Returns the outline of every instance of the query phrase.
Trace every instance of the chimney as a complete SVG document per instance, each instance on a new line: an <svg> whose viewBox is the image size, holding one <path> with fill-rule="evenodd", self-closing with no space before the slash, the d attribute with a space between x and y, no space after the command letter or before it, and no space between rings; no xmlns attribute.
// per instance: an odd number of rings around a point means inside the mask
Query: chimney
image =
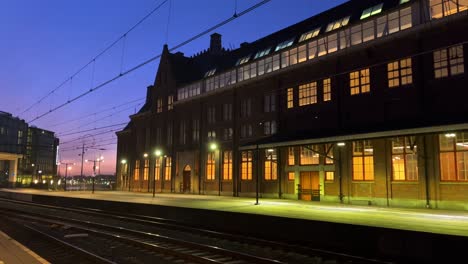
<svg viewBox="0 0 468 264"><path fill-rule="evenodd" d="M213 33L212 35L211 33L210 46L210 51L213 53L217 53L221 52L222 48L221 39L221 35L217 33Z"/></svg>
<svg viewBox="0 0 468 264"><path fill-rule="evenodd" d="M151 91L153 86L148 86L147 88L146 99L146 103L150 103L152 100L152 95Z"/></svg>

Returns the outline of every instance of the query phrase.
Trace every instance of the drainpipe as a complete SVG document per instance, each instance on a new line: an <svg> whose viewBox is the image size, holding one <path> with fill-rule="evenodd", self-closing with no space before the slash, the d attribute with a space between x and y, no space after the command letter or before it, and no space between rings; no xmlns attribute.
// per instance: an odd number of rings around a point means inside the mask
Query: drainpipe
<svg viewBox="0 0 468 264"><path fill-rule="evenodd" d="M424 153L423 152L424 158L424 162L425 178L426 184L425 182L426 200L426 208L430 208L429 186L428 164L428 160L427 141L427 136L425 135L423 135L423 139Z"/></svg>

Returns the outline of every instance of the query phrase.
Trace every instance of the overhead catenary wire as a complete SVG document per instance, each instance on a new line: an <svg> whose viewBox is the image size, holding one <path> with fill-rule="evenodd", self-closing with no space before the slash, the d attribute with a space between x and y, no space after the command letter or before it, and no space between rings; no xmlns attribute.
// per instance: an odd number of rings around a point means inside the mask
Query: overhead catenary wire
<svg viewBox="0 0 468 264"><path fill-rule="evenodd" d="M45 116L62 108L67 105L72 103L101 88L142 67L160 58L162 54L159 54L133 67L106 81L71 99L44 113L27 122L29 123L33 122ZM188 44L189 43L230 22L250 12L271 1L272 0L264 0L252 6L237 14L237 16L233 16L211 27L173 47L168 51L173 51Z"/></svg>
<svg viewBox="0 0 468 264"><path fill-rule="evenodd" d="M70 140L60 143L63 144L69 144L67 143L75 142L79 140L83 140L83 139L99 135L107 134L108 133L120 131L122 129L112 129L110 130L101 132L94 134L87 135Z"/></svg>
<svg viewBox="0 0 468 264"><path fill-rule="evenodd" d="M93 63L113 47L121 40L132 31L142 23L165 4L169 0L165 0L162 2L141 19L133 26L122 35L109 45L103 50L95 56L90 61L80 68L73 74L44 96L30 106L19 115L21 115L27 112L40 103L52 94L64 86L68 82L73 80L73 78L79 74L91 64ZM48 112L52 112L52 108L51 110Z"/></svg>
<svg viewBox="0 0 468 264"><path fill-rule="evenodd" d="M114 127L118 126L122 126L127 124L127 122L123 122L125 123L121 123L109 125L101 127L94 128L77 132L73 132L65 134L57 135L60 136L66 136L78 134L87 132L92 131L98 130L106 128Z"/></svg>

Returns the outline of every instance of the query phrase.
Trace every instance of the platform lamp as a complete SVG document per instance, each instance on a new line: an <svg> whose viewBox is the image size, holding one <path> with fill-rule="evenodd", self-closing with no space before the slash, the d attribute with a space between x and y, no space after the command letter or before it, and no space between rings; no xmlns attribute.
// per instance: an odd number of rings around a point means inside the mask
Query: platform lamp
<svg viewBox="0 0 468 264"><path fill-rule="evenodd" d="M221 166L220 160L221 162L221 151L219 148L217 143L215 142L211 142L209 146L210 150L212 151L216 158L216 151L219 150L218 161L217 163L218 167L219 174L218 177L218 196L222 195L221 194L221 179L222 175ZM216 169L215 167L215 171L216 172ZM215 173L215 175L217 174Z"/></svg>
<svg viewBox="0 0 468 264"><path fill-rule="evenodd" d="M123 174L124 176L122 169L126 168L125 169L125 174L127 178L128 176L126 167L129 167L125 164L127 164L127 160L126 159L122 159L121 162L121 176L122 174L121 181L121 188L123 192L124 184L124 179Z"/></svg>
<svg viewBox="0 0 468 264"><path fill-rule="evenodd" d="M155 197L156 181L156 174L159 173L155 170L153 178L153 198ZM155 153L155 155L158 160L160 159L162 155L162 151L160 149L156 149L154 155ZM160 165L159 172L160 174L162 167L161 169L162 161ZM162 181L161 177L160 178ZM161 188L162 190L162 185Z"/></svg>
<svg viewBox="0 0 468 264"><path fill-rule="evenodd" d="M343 175L342 168L342 161L341 156L342 148L346 145L345 142L339 142L335 144L339 147L338 152L338 161L339 173L339 197L340 203L343 203L343 199L342 182Z"/></svg>

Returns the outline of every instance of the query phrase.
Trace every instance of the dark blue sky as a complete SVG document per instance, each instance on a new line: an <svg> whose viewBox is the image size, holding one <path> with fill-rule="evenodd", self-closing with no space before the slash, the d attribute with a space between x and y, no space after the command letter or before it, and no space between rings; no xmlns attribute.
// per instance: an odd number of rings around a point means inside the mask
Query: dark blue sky
<svg viewBox="0 0 468 264"><path fill-rule="evenodd" d="M122 41L118 43L104 55L52 95L26 113L22 112L69 77L120 36L155 7L164 0L86 0L74 1L52 0L17 0L3 2L0 11L0 110L9 112L28 121L58 105L113 77L126 70L160 53L164 43L168 43L169 48L233 15L236 0L170 0L126 37L124 50ZM128 116L141 106L137 102L123 106L112 111L105 110L129 101L144 97L147 86L153 83L159 61L155 61L83 98L31 124L56 132L63 143L87 134L97 134L100 130L65 136L60 135L129 121ZM238 48L240 43L253 41L344 2L344 0L273 0L265 5L217 30L222 36L223 46L227 48ZM89 149L84 158L93 159L101 154L106 158L101 173L113 173L115 169L115 145L106 145L102 151ZM80 163L79 150L70 150L82 144L83 140L77 140L62 146L61 160ZM179 49L188 56L207 48L209 44L209 34ZM87 138L84 143L105 145L116 142L114 132ZM241 11L260 1L254 0L237 0L237 11ZM88 174L91 166L85 165L85 170ZM71 121L86 115L90 117ZM73 172L80 173L78 168Z"/></svg>

